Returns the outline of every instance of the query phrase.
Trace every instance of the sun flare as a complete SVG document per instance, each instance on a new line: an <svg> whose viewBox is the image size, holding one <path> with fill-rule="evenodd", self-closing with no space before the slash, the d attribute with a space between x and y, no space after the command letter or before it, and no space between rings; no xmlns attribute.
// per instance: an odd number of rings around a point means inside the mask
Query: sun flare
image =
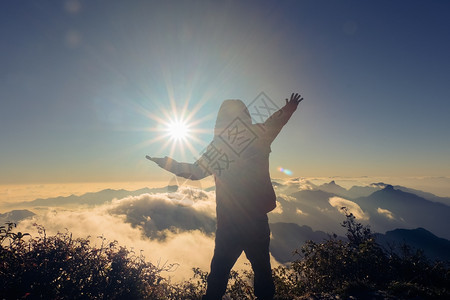
<svg viewBox="0 0 450 300"><path fill-rule="evenodd" d="M170 138L174 140L185 140L187 137L189 133L189 127L187 123L185 121L181 120L177 120L167 123L167 132Z"/></svg>
<svg viewBox="0 0 450 300"><path fill-rule="evenodd" d="M171 157L179 155L183 159L187 160L198 157L203 148L205 148L209 141L201 137L205 134L211 134L211 130L204 127L204 123L214 117L212 114L203 114L200 118L197 114L207 100L199 101L192 107L188 110L189 102L187 98L181 107L176 105L175 101L171 99L169 108L165 107L161 105L157 111L150 111L146 110L145 114L152 122L154 126L147 129L153 133L153 138L147 141L144 145L159 144L159 150L154 152L154 156L163 156L167 155Z"/></svg>

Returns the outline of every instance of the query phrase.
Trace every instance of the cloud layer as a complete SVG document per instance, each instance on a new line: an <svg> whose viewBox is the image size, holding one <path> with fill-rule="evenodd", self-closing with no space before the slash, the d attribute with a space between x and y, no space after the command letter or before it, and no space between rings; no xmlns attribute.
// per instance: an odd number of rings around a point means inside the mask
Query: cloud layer
<svg viewBox="0 0 450 300"><path fill-rule="evenodd" d="M44 226L50 235L67 229L76 237L90 236L93 243L101 240L96 238L101 235L110 241L117 240L119 244L138 251L143 250L147 260L157 265L179 263L177 271L165 274L176 281L192 277L192 267L199 267L208 272L214 248L215 214L215 192L186 186L175 189L144 189L132 192L121 190L106 190L81 197L56 198L46 201L23 203L37 215L21 221L17 230L37 235L34 223ZM420 226L437 232L443 238L448 230L436 216L448 216L448 207L410 194L382 183L348 189L338 186L334 181L319 186L303 178L295 178L287 181L276 180L274 184L277 195L277 207L269 216L272 227L282 229L275 238L272 249L278 259L291 257L292 248L300 246L297 242L293 243L282 239L291 238L281 224L294 223L299 226L308 225L313 230L344 235L346 230L339 226L345 218L342 214L341 207L347 207L359 221L370 224L372 229L379 232L400 228L415 228ZM249 268L248 262L243 254L236 264L235 269ZM360 196L354 198L337 194L339 191ZM297 241L298 235L292 235L292 241ZM373 191L370 197L364 196L368 191ZM275 267L278 263L272 257L272 263ZM424 216L423 211L433 212ZM421 209L416 209L414 205L420 205ZM293 234L298 229L294 225Z"/></svg>
<svg viewBox="0 0 450 300"><path fill-rule="evenodd" d="M126 222L130 224L134 227L138 226L142 228L146 236L152 239L165 239L168 232L180 232L198 230L207 235L212 235L215 231L215 211L214 192L206 192L202 190L187 188L181 188L176 193L154 194L145 194L113 201L109 210L110 214L124 216Z"/></svg>
<svg viewBox="0 0 450 300"><path fill-rule="evenodd" d="M215 193L196 189L180 188L177 192L169 193L143 194L139 196L132 196L117 200L95 207L85 207L78 209L49 208L41 211L36 215L20 222L17 230L30 233L34 236L38 235L35 224L43 225L48 235L67 230L72 233L74 237L85 237L90 236L93 244L98 246L102 240L97 237L103 237L110 241L116 240L121 245L132 249L137 252L142 250L147 260L158 266L170 264L176 265L172 272L168 272L164 275L174 281L179 281L187 279L193 275L192 268L198 267L208 272L214 248L215 214ZM233 268L238 270L251 268L242 254ZM278 265L275 259L271 257L272 265Z"/></svg>
<svg viewBox="0 0 450 300"><path fill-rule="evenodd" d="M336 197L331 197L329 200L330 205L334 207L338 210L339 210L340 212L342 207L346 207L350 213L352 213L357 219L362 220L368 220L369 216L365 213L364 212L359 205L352 201L339 197L334 196Z"/></svg>

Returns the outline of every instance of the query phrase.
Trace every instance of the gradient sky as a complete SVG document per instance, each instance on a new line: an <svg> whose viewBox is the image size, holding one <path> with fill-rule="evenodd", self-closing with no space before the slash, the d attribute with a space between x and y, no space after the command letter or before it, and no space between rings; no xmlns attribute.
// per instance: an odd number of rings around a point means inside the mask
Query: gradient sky
<svg viewBox="0 0 450 300"><path fill-rule="evenodd" d="M48 182L163 180L170 175L145 159L145 155L166 156L172 151L165 140L154 141L161 133L155 130L160 125L157 117L166 118L186 108L198 131L194 134L199 140L191 140L193 152L179 146L171 154L178 160L192 161L212 138L215 118L222 100L232 98L250 102L263 91L280 107L291 92L300 92L305 99L272 146L271 175L278 178L277 166L290 169L294 176L450 176L450 1L306 1L118 1L3 1L0 6L0 184Z"/></svg>

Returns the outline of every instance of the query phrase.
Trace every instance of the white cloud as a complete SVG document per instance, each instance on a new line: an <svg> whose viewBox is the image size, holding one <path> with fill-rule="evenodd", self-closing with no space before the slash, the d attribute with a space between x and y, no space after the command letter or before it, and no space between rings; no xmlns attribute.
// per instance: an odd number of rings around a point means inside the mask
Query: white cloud
<svg viewBox="0 0 450 300"><path fill-rule="evenodd" d="M305 215L309 215L308 214L297 208L296 211L297 214L307 216Z"/></svg>
<svg viewBox="0 0 450 300"><path fill-rule="evenodd" d="M315 187L312 183L305 178L290 178L283 183L288 186L292 186L298 188L298 190L313 190Z"/></svg>
<svg viewBox="0 0 450 300"><path fill-rule="evenodd" d="M377 212L382 215L383 215L389 219L393 220L395 219L392 212L386 209L378 208L377 207Z"/></svg>
<svg viewBox="0 0 450 300"><path fill-rule="evenodd" d="M369 216L366 214L364 212L358 204L352 201L339 197L331 197L329 200L330 205L334 207L340 211L342 207L346 207L357 219L364 220L368 220Z"/></svg>
<svg viewBox="0 0 450 300"><path fill-rule="evenodd" d="M270 212L273 214L281 214L283 213L283 209L281 204L277 201L276 204L276 208Z"/></svg>
<svg viewBox="0 0 450 300"><path fill-rule="evenodd" d="M148 237L162 239L166 238L167 230L177 232L196 230L200 230L208 234L214 233L215 229L215 209L214 192L207 192L196 189L184 188L172 193L144 194L137 196L131 196L118 200L112 201L111 205L104 207L109 207L108 212L114 215L125 215L125 221L135 226L141 226Z"/></svg>

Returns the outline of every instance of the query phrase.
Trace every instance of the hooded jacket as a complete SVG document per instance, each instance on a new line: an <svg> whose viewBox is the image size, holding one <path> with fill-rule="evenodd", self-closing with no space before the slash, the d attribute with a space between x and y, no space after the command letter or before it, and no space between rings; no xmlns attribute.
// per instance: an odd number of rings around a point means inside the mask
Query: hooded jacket
<svg viewBox="0 0 450 300"><path fill-rule="evenodd" d="M271 144L291 116L294 111L287 106L276 112L263 123L253 125L248 109L241 100L225 100L218 113L214 133L214 138L194 165L201 169L203 176L214 175L216 187L216 208L218 225L225 223L230 219L257 216L268 213L276 207L276 196L271 182L269 170L269 155L271 151Z"/></svg>

